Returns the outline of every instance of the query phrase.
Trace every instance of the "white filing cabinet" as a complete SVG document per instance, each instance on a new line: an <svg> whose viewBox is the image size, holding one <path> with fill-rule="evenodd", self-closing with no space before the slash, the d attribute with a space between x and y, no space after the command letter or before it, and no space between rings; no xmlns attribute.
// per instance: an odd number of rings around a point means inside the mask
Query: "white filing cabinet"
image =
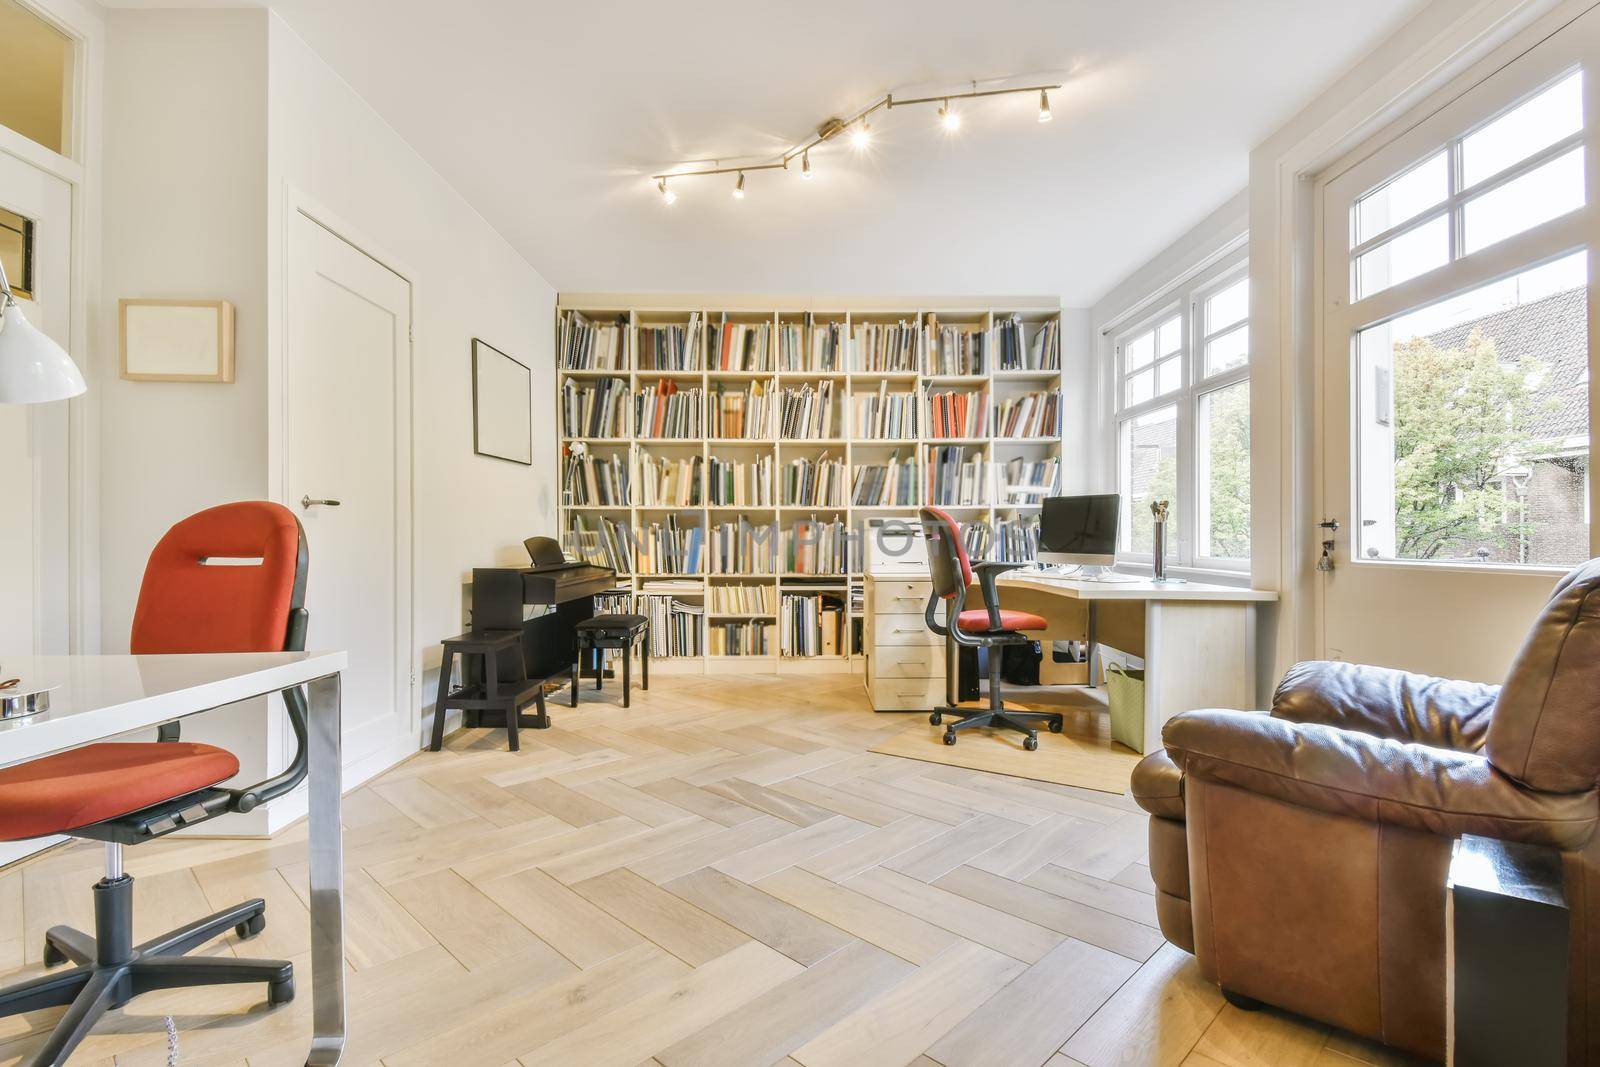
<svg viewBox="0 0 1600 1067"><path fill-rule="evenodd" d="M868 574L865 580L865 618L866 684L871 705L878 711L930 709L945 702L945 672L944 639L927 628L924 615L932 584L925 571L921 577L898 574Z"/></svg>

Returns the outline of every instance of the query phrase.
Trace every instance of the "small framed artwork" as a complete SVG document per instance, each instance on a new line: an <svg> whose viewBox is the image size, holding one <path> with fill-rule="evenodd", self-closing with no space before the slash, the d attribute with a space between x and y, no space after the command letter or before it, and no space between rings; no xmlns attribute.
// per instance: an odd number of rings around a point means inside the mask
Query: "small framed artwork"
<svg viewBox="0 0 1600 1067"><path fill-rule="evenodd" d="M233 383L234 379L234 307L226 300L123 299L119 301L121 378L129 380L148 381Z"/></svg>
<svg viewBox="0 0 1600 1067"><path fill-rule="evenodd" d="M528 366L475 337L472 341L472 374L474 429L474 451L478 454L531 466L533 462L532 449L532 393L531 370Z"/></svg>

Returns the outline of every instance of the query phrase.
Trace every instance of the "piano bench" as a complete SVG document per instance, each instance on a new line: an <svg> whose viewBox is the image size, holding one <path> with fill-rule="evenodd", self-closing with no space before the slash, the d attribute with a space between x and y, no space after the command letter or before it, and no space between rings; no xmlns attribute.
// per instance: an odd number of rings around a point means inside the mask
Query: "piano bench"
<svg viewBox="0 0 1600 1067"><path fill-rule="evenodd" d="M597 653L602 650L621 650L623 665L623 708L630 707L631 658L634 645L639 643L641 650L641 688L648 691L649 637L649 618L639 614L602 614L575 623L577 655L572 666L571 687L571 706L577 706L581 664L586 652L593 653L596 691L601 690L604 671L604 656Z"/></svg>
<svg viewBox="0 0 1600 1067"><path fill-rule="evenodd" d="M444 640L430 750L441 750L447 710L503 712L509 750L520 750L519 727L522 723L520 711L531 701L537 704L538 714L527 724L535 729L549 727L543 691L543 681L532 681L527 676L522 654L522 634L520 630L470 631ZM480 681L451 690L452 662L456 657L482 656ZM501 658L508 652L515 667L509 678L500 677ZM464 683L468 673L463 658Z"/></svg>

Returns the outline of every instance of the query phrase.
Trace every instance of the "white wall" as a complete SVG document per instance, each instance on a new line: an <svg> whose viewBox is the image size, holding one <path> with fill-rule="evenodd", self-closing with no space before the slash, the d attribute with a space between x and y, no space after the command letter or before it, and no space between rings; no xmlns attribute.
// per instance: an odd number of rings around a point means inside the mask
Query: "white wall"
<svg viewBox="0 0 1600 1067"><path fill-rule="evenodd" d="M269 15L268 170L269 360L281 360L282 265L285 192L289 189L319 205L351 239L411 281L413 288L415 649L417 704L430 710L435 690L439 640L463 629L462 585L474 566L527 562L521 541L532 534L555 534L555 436L546 417L555 385L553 328L555 293L548 283L423 159L281 20ZM473 454L469 341L481 338L533 367L536 435L533 466L522 466Z"/></svg>

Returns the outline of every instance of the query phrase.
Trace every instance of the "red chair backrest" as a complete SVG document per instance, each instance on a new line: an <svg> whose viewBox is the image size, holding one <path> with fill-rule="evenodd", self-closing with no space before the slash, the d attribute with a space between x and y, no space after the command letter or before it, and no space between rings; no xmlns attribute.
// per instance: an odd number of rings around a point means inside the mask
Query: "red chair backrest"
<svg viewBox="0 0 1600 1067"><path fill-rule="evenodd" d="M924 507L919 512L927 543L932 583L935 594L944 599L951 599L970 585L973 579L973 570L957 523L943 510L932 507Z"/></svg>
<svg viewBox="0 0 1600 1067"><path fill-rule="evenodd" d="M296 517L284 506L267 501L243 501L209 508L177 523L159 540L147 564L132 625L129 650L135 654L161 654L284 651L291 610L303 606L306 552L303 532ZM206 563L210 560L260 560L259 564Z"/></svg>

